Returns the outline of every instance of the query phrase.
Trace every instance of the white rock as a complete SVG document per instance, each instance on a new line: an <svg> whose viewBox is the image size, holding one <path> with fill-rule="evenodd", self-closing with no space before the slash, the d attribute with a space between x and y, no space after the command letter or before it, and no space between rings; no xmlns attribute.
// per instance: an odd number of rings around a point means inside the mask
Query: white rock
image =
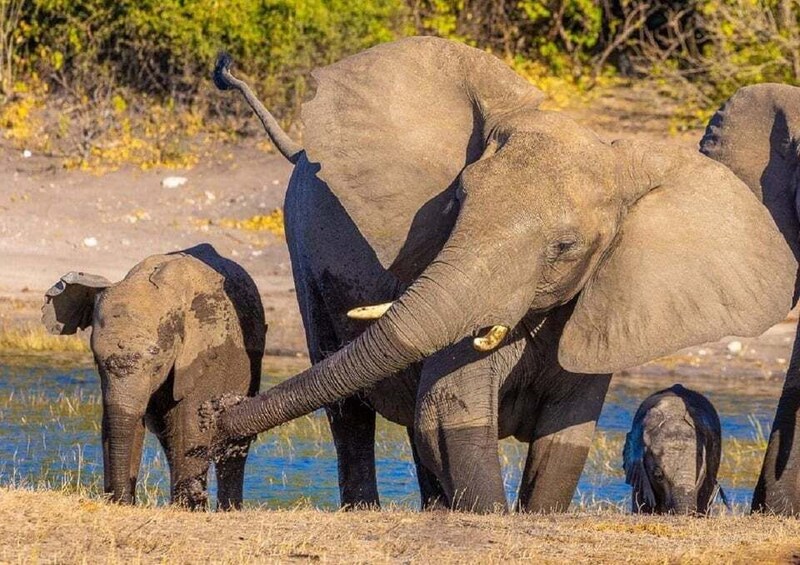
<svg viewBox="0 0 800 565"><path fill-rule="evenodd" d="M216 196L211 192L209 191L205 191L204 193L206 197L206 198L209 202L212 201L216 200Z"/></svg>
<svg viewBox="0 0 800 565"><path fill-rule="evenodd" d="M730 353L735 355L742 353L743 346L740 341L732 341L727 344L727 348Z"/></svg>
<svg viewBox="0 0 800 565"><path fill-rule="evenodd" d="M94 237L87 237L83 239L83 245L86 247L92 248L97 246L98 244L98 240Z"/></svg>
<svg viewBox="0 0 800 565"><path fill-rule="evenodd" d="M163 188L167 188L172 189L180 187L186 184L189 180L185 177L174 176L170 176L162 179L161 184Z"/></svg>
<svg viewBox="0 0 800 565"><path fill-rule="evenodd" d="M22 151L22 157L27 159L28 158L32 157L32 153L30 150L26 149Z"/></svg>

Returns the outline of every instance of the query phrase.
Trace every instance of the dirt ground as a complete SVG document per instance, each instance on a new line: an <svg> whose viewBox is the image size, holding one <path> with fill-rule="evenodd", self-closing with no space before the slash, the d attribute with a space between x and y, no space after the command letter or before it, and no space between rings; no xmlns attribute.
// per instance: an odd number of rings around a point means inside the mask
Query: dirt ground
<svg viewBox="0 0 800 565"><path fill-rule="evenodd" d="M677 563L771 563L796 562L800 557L800 521L785 518L729 516L705 519L685 517L639 517L606 512L552 516L510 515L478 516L447 512L416 513L405 511L361 512L323 512L307 509L283 511L256 510L227 514L203 514L175 510L122 507L61 493L2 490L0 494L0 562L91 562L240 563L251 562L448 563L540 562L545 563Z"/></svg>

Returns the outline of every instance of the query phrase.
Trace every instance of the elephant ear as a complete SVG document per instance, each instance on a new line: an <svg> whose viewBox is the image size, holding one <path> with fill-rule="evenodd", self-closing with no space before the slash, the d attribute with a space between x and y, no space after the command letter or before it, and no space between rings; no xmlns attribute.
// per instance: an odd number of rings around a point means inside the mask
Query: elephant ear
<svg viewBox="0 0 800 565"><path fill-rule="evenodd" d="M424 230L411 230L412 221L421 226L442 224L441 215L454 214L452 198L440 198L454 183L464 166L478 159L483 151L492 115L526 106L536 107L544 98L541 92L492 55L458 43L432 37L416 37L380 45L313 72L317 85L316 96L303 106L304 140L307 158L321 166L318 175L338 198L385 268L389 267L401 249L414 252L403 255L432 258L438 249ZM409 239L396 237L398 233L407 234Z"/></svg>
<svg viewBox="0 0 800 565"><path fill-rule="evenodd" d="M208 383L222 383L220 393L227 391L247 391L250 383L250 360L246 352L239 320L235 309L225 290L225 277L191 255L175 254L150 279L181 294L181 316L176 315L174 311L166 315L160 324L164 331L175 331L176 326L180 328L180 342L175 360L174 371L173 396L176 401L183 399L203 382L211 393L214 387Z"/></svg>
<svg viewBox="0 0 800 565"><path fill-rule="evenodd" d="M45 292L44 304L42 308L42 321L48 332L52 334L68 335L75 334L78 329L84 330L92 324L95 300L99 293L113 284L102 276L75 272L69 272L60 278L58 282Z"/></svg>
<svg viewBox="0 0 800 565"><path fill-rule="evenodd" d="M692 345L715 340L727 335L756 336L783 319L791 307L797 263L769 214L753 194L729 169L697 153L678 154L672 162L681 163L664 172L663 179L631 206L609 250L582 291L560 340L559 360L565 369L581 373L609 373L642 363Z"/></svg>
<svg viewBox="0 0 800 565"><path fill-rule="evenodd" d="M749 86L740 89L718 110L709 122L700 144L700 151L715 160L724 164L751 188L769 208L778 226L797 257L800 257L800 224L797 219L800 214L796 198L800 191L800 97L800 88L788 85L767 83Z"/></svg>
<svg viewBox="0 0 800 565"><path fill-rule="evenodd" d="M649 507L654 508L656 504L654 492L644 464L644 447L641 435L642 431L640 425L638 428L635 424L633 431L626 433L626 439L623 451L623 468L625 472L625 478L626 484L632 486L634 490Z"/></svg>

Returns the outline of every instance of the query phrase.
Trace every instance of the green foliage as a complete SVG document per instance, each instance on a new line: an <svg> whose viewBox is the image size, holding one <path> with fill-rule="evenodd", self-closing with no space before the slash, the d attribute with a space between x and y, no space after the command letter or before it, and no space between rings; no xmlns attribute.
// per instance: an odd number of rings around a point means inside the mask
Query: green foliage
<svg viewBox="0 0 800 565"><path fill-rule="evenodd" d="M301 77L312 67L330 62L379 42L390 40L403 31L405 8L400 0L192 0L30 0L23 16L22 36L30 67L59 85L90 94L98 89L122 87L180 103L192 100L206 83L217 52L224 48L231 52L244 72L257 80L267 96L280 107L293 105L306 89Z"/></svg>
<svg viewBox="0 0 800 565"><path fill-rule="evenodd" d="M538 84L549 80L558 91L563 83L583 94L605 76L651 77L674 91L687 104L682 118L694 125L741 85L766 81L800 84L800 4L795 0L444 0L0 0L0 117L5 138L64 155L69 164L94 168L93 160L116 164L133 161L143 166L187 163L181 138L201 132L242 131L244 122L238 116L251 116L238 97L216 95L209 79L217 51L225 48L235 57L237 72L252 83L267 106L287 125L296 117L301 102L308 97L310 70L381 42L416 33L444 36L496 53ZM56 120L38 115L56 107Z"/></svg>

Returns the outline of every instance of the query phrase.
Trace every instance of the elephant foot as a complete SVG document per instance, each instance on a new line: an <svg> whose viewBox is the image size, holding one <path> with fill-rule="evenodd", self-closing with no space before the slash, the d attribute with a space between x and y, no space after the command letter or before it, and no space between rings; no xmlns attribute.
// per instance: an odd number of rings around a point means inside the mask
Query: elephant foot
<svg viewBox="0 0 800 565"><path fill-rule="evenodd" d="M172 499L172 504L194 511L203 511L207 510L208 502L208 496L205 481L200 478L192 477L177 481L173 488Z"/></svg>

